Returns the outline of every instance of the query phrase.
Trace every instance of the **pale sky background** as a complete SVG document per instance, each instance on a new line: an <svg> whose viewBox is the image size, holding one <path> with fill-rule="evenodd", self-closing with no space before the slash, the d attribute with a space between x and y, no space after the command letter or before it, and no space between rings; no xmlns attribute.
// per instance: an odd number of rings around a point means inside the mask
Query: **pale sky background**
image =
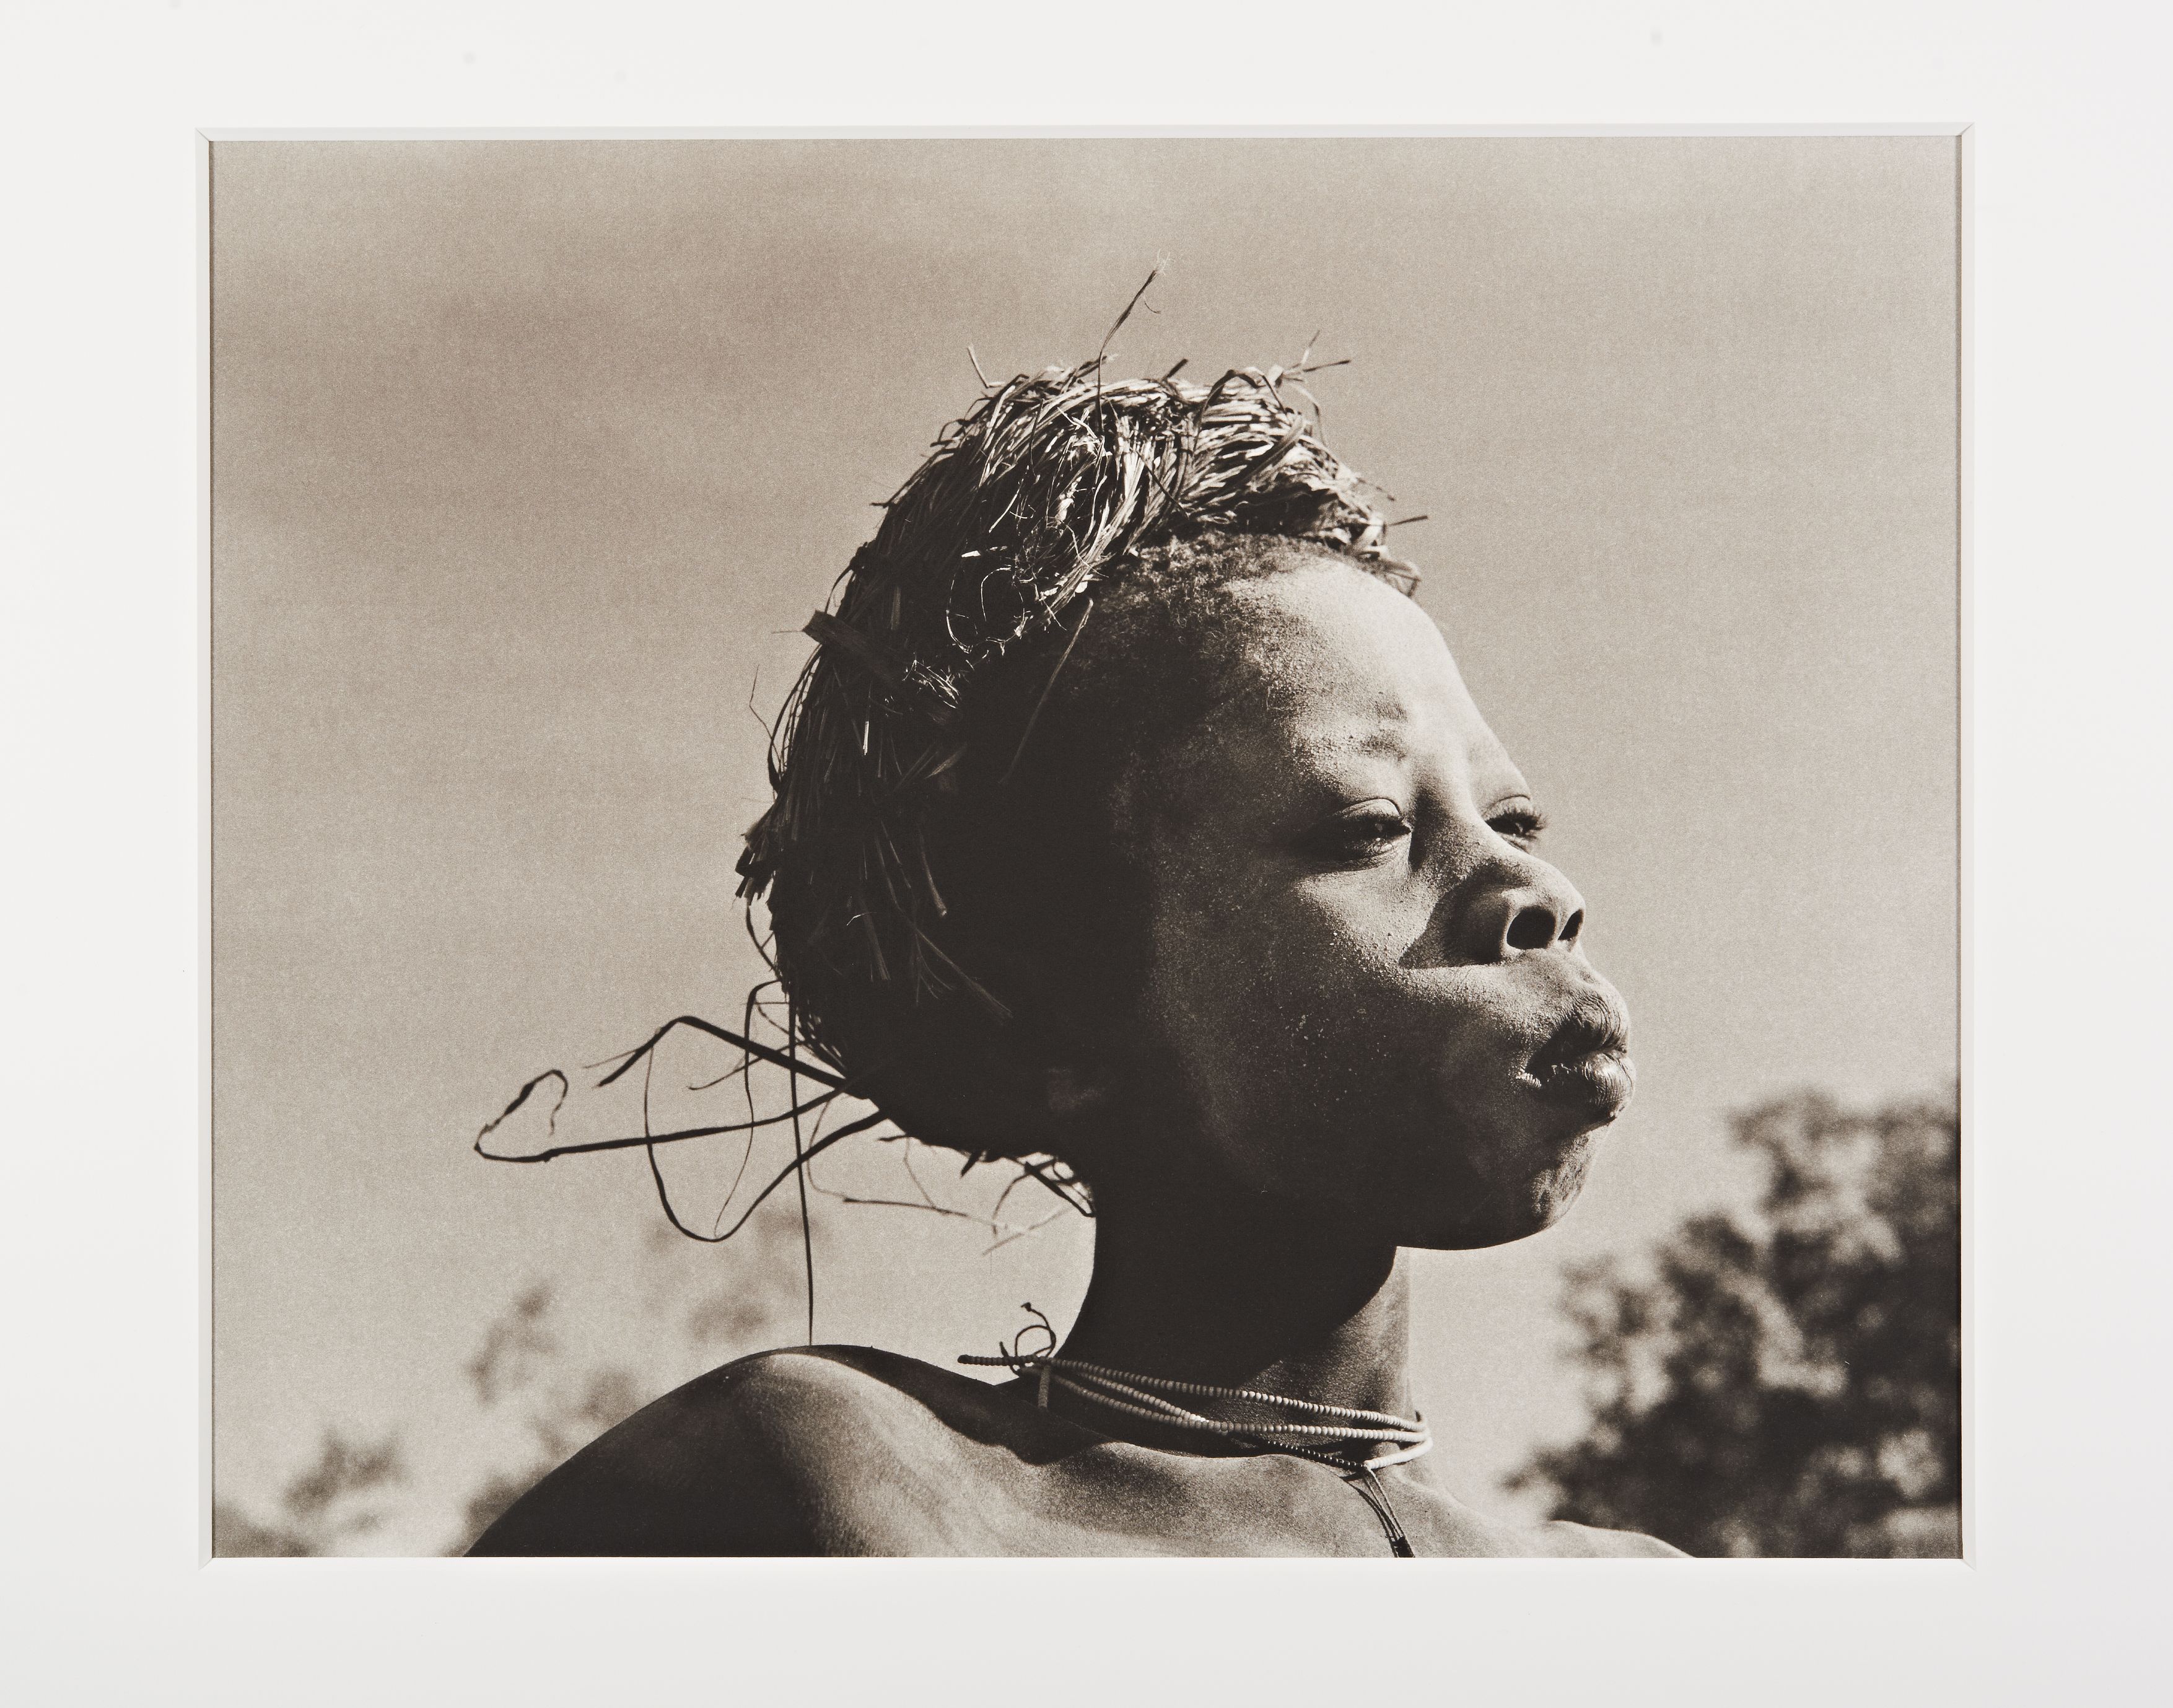
<svg viewBox="0 0 2173 1708"><path fill-rule="evenodd" d="M1592 951L1635 1016L1641 1087L1568 1222L1518 1247L1417 1258L1415 1387L1454 1484L1488 1506L1498 1476L1581 1418L1555 1307L1564 1263L1608 1252L1632 1258L1687 1213L1741 1195L1725 1113L1803 1085L1856 1099L1940 1091L1955 1075L1956 149L1951 138L1015 143L218 143L213 154L216 1492L262 1507L330 1426L401 1434L413 1479L371 1549L434 1550L485 1470L520 1462L517 1417L481 1412L462 1369L490 1323L533 1280L554 1283L576 1357L646 1359L658 1303L797 1281L790 1246L666 1247L638 1155L497 1168L469 1155L474 1129L538 1069L604 1057L682 1010L732 1022L753 969L731 897L739 832L763 805L760 728L806 648L795 632L939 427L974 397L968 343L992 377L1083 357L1157 258L1167 272L1112 351L1120 372L1292 360L1306 345L1352 363L1317 380L1328 443L1428 521L1398 533L1477 698L1553 816L1549 849L1590 903ZM1016 1331L1027 1299L1065 1321L1084 1282L1090 1230L1067 1220L996 1253L964 1221L817 1201L818 1335L949 1360ZM894 1192L896 1152L870 1144L831 1183Z"/></svg>

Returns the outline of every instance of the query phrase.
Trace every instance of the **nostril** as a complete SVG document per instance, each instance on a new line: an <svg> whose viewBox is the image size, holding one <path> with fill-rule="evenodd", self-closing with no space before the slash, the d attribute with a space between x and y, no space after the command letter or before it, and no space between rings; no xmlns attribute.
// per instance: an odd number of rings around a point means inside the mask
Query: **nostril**
<svg viewBox="0 0 2173 1708"><path fill-rule="evenodd" d="M1534 905L1519 908L1510 922L1506 935L1506 941L1510 948L1519 951L1534 951L1549 947L1557 938L1554 914L1545 906Z"/></svg>
<svg viewBox="0 0 2173 1708"><path fill-rule="evenodd" d="M1573 913L1562 928L1560 940L1566 944L1573 943L1577 938L1583 924L1583 913L1581 908Z"/></svg>

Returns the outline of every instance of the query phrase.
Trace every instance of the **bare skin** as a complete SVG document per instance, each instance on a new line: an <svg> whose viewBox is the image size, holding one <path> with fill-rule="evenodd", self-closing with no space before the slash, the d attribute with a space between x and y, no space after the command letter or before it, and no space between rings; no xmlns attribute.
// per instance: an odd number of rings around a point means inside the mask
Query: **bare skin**
<svg viewBox="0 0 2173 1708"><path fill-rule="evenodd" d="M1328 1468L1285 1457L1211 1457L1124 1441L1033 1404L1030 1394L874 1350L837 1347L763 1354L713 1371L649 1406L542 1479L470 1550L479 1555L1213 1556L1217 1555L1388 1556L1382 1529L1367 1506ZM1433 1484L1425 1459L1380 1474L1403 1526L1421 1557L1651 1555L1676 1552L1653 1538L1559 1522L1523 1529L1480 1516Z"/></svg>
<svg viewBox="0 0 2173 1708"><path fill-rule="evenodd" d="M1529 788L1470 701L1439 633L1417 606L1340 561L1319 558L1229 590L1242 655L1210 714L1143 775L1133 799L1149 870L1150 974L1140 1008L1088 1058L1050 1069L1046 1110L1057 1148L1089 1173L1096 1195L1096 1271L1062 1355L1135 1371L1409 1414L1407 1248L1474 1248L1527 1237L1559 1220L1580 1189L1593 1140L1628 1101L1627 1024L1615 992L1584 960L1583 898L1534 849L1539 826ZM1056 1392L1044 1410L1027 1382L993 1383L867 1349L826 1348L745 1359L687 1384L609 1432L526 1495L476 1545L477 1554L1387 1554L1373 1511L1329 1467L1169 1432ZM1448 1495L1429 1458L1378 1474L1415 1552L1423 1555L1670 1554L1654 1538L1557 1522L1523 1529L1480 1516Z"/></svg>

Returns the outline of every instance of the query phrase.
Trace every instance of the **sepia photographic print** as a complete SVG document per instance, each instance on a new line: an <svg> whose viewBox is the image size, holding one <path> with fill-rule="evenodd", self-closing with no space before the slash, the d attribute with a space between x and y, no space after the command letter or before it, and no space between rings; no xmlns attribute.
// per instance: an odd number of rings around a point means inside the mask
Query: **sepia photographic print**
<svg viewBox="0 0 2173 1708"><path fill-rule="evenodd" d="M1963 144L1951 131L1853 135L221 140L209 145L212 1540L217 1555L1958 1556L1964 1549L1960 989Z"/></svg>

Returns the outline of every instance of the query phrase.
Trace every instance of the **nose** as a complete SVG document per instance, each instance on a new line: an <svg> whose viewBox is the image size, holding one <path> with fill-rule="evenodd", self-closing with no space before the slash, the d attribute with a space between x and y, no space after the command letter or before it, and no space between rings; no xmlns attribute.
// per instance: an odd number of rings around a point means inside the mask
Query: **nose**
<svg viewBox="0 0 2173 1708"><path fill-rule="evenodd" d="M1566 878L1543 863L1534 859L1513 870L1500 872L1491 883L1481 877L1481 886L1463 912L1457 933L1462 956L1475 962L1504 962L1526 953L1574 947L1584 924L1584 901Z"/></svg>

